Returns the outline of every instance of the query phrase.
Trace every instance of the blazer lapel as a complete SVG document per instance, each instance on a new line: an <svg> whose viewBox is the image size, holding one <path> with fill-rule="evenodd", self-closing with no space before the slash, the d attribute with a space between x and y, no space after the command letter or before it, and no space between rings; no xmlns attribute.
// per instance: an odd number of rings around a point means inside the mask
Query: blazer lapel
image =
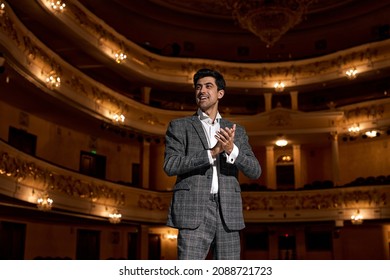
<svg viewBox="0 0 390 280"><path fill-rule="evenodd" d="M197 115L193 115L191 121L192 119L192 124L194 127L205 149L208 149L208 142L203 128L202 124Z"/></svg>

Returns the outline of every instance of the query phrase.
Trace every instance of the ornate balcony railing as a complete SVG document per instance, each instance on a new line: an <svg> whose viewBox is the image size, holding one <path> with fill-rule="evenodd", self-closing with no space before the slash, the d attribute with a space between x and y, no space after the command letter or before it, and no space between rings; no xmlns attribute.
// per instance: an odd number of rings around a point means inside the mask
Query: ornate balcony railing
<svg viewBox="0 0 390 280"><path fill-rule="evenodd" d="M49 194L54 201L53 208L59 211L71 211L94 218L98 217L107 218L112 213L119 210L122 216L122 220L164 224L171 197L171 192L161 192L125 186L94 178L56 166L22 152L1 141L0 146L0 193L7 196L30 203L33 208L42 194ZM358 210L365 220L384 219L390 218L390 185L376 185L374 186L357 186L339 187L317 190L271 191L242 191L244 214L246 221L250 223L263 222L325 221L333 220L338 221L349 220Z"/></svg>
<svg viewBox="0 0 390 280"><path fill-rule="evenodd" d="M121 69L133 73L141 73L145 77L156 82L169 81L180 86L190 86L194 71L204 66L218 69L225 73L231 87L258 88L273 88L274 83L282 78L296 82L295 86L323 82L339 77L342 69L351 65L361 66L361 71L378 71L390 65L390 39L365 45L317 58L281 63L251 63L243 68L241 64L201 59L168 58L148 52L125 38L107 25L76 1L68 1L65 13L59 13L51 8L51 1L41 0L38 2L53 18L65 24L74 35L85 41L86 47L116 59L118 49L126 48L127 60L119 64ZM65 61L45 45L25 27L5 1L5 5L0 16L0 44L5 50L4 54L7 58L7 62L21 75L40 88L46 93L62 100L73 100L72 105L101 120L109 123L118 115L125 117L121 127L160 137L165 134L167 124L171 119L190 114L189 112L164 110L148 106L118 93L87 76ZM275 134L270 128L274 127L278 130L287 128L295 132L333 132L344 133L347 127L355 122L368 122L361 113L358 120L354 120L353 108L337 108L340 110L325 112L305 113L282 109L251 116L232 116L231 120L245 126L250 135L261 135L266 131ZM390 126L389 101L380 104L381 108L376 104L364 105L368 110L372 106L383 112L375 118L384 126Z"/></svg>

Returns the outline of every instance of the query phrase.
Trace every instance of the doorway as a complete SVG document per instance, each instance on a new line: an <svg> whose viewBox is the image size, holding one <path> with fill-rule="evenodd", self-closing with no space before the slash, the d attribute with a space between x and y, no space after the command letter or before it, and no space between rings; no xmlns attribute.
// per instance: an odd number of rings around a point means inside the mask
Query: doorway
<svg viewBox="0 0 390 280"><path fill-rule="evenodd" d="M80 156L80 173L97 178L101 179L105 179L106 175L106 157L101 155L98 155L94 153L83 151L81 151Z"/></svg>

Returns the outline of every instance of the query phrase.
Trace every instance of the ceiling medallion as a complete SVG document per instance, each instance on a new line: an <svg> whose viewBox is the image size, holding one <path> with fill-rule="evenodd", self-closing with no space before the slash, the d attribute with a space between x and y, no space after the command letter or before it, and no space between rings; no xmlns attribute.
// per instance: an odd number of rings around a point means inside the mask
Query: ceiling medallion
<svg viewBox="0 0 390 280"><path fill-rule="evenodd" d="M255 0L251 1L243 0L218 0L218 2L227 8L232 11L233 18L237 20L241 27L248 30L257 36L270 47L281 38L281 36L300 22L307 11L308 7L314 0Z"/></svg>

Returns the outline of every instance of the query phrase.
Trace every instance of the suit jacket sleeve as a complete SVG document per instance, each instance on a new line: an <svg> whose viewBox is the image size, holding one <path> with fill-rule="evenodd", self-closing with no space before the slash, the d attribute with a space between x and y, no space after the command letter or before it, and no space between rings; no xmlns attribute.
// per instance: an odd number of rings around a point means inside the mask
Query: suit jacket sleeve
<svg viewBox="0 0 390 280"><path fill-rule="evenodd" d="M166 134L166 141L164 161L164 170L168 176L179 176L184 174L188 174L196 170L202 169L211 167L210 166L207 149L207 139L206 139L200 123L197 130L190 118L185 118L183 119L173 120L169 125ZM198 131L200 127L201 131Z"/></svg>

